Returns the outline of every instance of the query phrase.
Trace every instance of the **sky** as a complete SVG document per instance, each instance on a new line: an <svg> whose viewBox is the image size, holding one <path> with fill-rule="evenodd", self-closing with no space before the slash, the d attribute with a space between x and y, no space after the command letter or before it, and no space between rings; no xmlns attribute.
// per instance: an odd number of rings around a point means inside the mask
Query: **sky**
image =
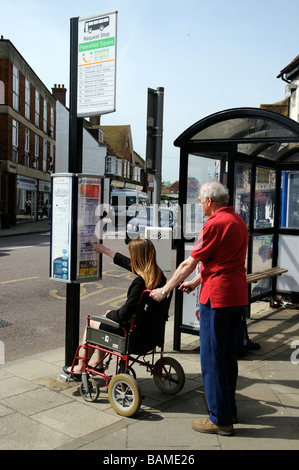
<svg viewBox="0 0 299 470"><path fill-rule="evenodd" d="M50 91L55 84L63 84L69 91L70 45L70 18L118 12L116 99L116 112L101 116L101 125L131 125L134 150L145 159L146 139L147 89L164 87L163 139L162 158L162 180L173 182L179 178L179 149L173 146L174 140L189 127L206 116L222 110L239 107L258 107L262 104L270 104L284 99L286 83L276 77L299 53L298 28L299 4L298 0L220 0L138 0L89 0L85 2L77 0L25 0L0 0L0 35L12 42L19 52Z"/></svg>

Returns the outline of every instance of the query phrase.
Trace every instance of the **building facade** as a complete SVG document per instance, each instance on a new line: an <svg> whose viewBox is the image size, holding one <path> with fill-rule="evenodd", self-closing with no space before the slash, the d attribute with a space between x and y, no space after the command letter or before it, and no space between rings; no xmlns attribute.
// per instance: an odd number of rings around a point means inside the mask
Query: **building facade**
<svg viewBox="0 0 299 470"><path fill-rule="evenodd" d="M93 128L100 128L104 133L104 141L107 146L106 169L106 179L109 179L110 190L117 189L135 189L147 192L151 201L151 194L153 190L153 184L151 184L151 175L146 173L145 161L142 158L133 148L133 142L130 125L123 125L97 126L93 123Z"/></svg>
<svg viewBox="0 0 299 470"><path fill-rule="evenodd" d="M37 220L38 216L47 215L50 196L50 175L55 167L56 106L56 102L51 93L42 82L10 41L1 37L0 42L0 203L1 227L6 228L20 221L28 219Z"/></svg>

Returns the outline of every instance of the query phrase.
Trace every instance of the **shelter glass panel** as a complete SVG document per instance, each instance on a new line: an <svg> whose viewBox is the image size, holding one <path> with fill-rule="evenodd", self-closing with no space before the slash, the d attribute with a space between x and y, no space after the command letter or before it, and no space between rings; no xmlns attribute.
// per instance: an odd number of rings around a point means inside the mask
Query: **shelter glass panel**
<svg viewBox="0 0 299 470"><path fill-rule="evenodd" d="M239 163L237 163L235 167L235 191L234 200L235 212L241 216L248 227L249 225L250 204L251 186L251 179L252 173L251 166Z"/></svg>
<svg viewBox="0 0 299 470"><path fill-rule="evenodd" d="M273 235L261 235L253 237L253 244L252 267L252 272L259 272L272 267L273 240ZM271 281L268 277L267 279L263 279L256 283L252 284L252 290L251 295L253 296L261 294L271 289Z"/></svg>
<svg viewBox="0 0 299 470"><path fill-rule="evenodd" d="M199 140L236 139L240 140L245 139L259 139L261 140L266 138L277 139L298 137L293 131L278 123L267 119L252 117L238 117L238 118L222 120L205 128L193 136L191 140Z"/></svg>
<svg viewBox="0 0 299 470"><path fill-rule="evenodd" d="M289 270L282 276L278 276L277 281L277 288L282 291L298 293L299 291L299 281L298 274L299 270L298 247L298 236L294 235L286 235L284 234L279 236L279 244L278 265Z"/></svg>
<svg viewBox="0 0 299 470"><path fill-rule="evenodd" d="M275 198L276 171L273 169L258 167L256 171L255 197L254 218L254 227L257 228L274 227Z"/></svg>
<svg viewBox="0 0 299 470"><path fill-rule="evenodd" d="M206 154L201 156L189 154L188 159L187 190L186 204L183 213L184 234L186 238L197 236L200 231L205 220L202 213L202 207L198 203L197 199L199 195L200 188L208 181L220 181L220 174L221 162L219 159L207 158Z"/></svg>
<svg viewBox="0 0 299 470"><path fill-rule="evenodd" d="M299 152L294 152L296 153L293 153L286 158L285 159L284 161L288 163L299 163ZM298 144L293 144L293 146L291 150L293 150L295 147L296 145L298 148Z"/></svg>
<svg viewBox="0 0 299 470"><path fill-rule="evenodd" d="M202 157L200 156L190 154L188 161L187 202L189 204L193 203L197 203L197 200L201 186L209 181L220 181L220 159L207 158L204 154Z"/></svg>
<svg viewBox="0 0 299 470"><path fill-rule="evenodd" d="M281 214L281 225L282 227L299 229L299 171L282 171L282 194L281 201L282 199Z"/></svg>

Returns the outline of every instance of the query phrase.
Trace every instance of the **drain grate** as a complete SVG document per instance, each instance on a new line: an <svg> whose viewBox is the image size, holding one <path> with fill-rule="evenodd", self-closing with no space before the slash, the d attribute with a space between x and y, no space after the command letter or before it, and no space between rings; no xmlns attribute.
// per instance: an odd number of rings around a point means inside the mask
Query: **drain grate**
<svg viewBox="0 0 299 470"><path fill-rule="evenodd" d="M1 328L12 325L10 322L7 322L3 320L0 320L0 328Z"/></svg>

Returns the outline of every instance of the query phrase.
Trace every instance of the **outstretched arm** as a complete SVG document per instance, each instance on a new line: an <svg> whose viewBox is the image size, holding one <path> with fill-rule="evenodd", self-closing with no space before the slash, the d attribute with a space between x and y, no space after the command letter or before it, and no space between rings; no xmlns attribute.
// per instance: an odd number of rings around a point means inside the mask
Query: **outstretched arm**
<svg viewBox="0 0 299 470"><path fill-rule="evenodd" d="M199 262L190 256L184 261L180 264L169 281L165 284L164 289L165 293L168 294L173 291L173 289L186 279L194 270ZM166 296L161 293L162 289L159 288L152 291L150 295L154 300L161 301Z"/></svg>
<svg viewBox="0 0 299 470"><path fill-rule="evenodd" d="M114 259L115 253L109 248L102 244L94 244L91 240L90 242L94 249L97 253L101 253L105 254L111 258Z"/></svg>

